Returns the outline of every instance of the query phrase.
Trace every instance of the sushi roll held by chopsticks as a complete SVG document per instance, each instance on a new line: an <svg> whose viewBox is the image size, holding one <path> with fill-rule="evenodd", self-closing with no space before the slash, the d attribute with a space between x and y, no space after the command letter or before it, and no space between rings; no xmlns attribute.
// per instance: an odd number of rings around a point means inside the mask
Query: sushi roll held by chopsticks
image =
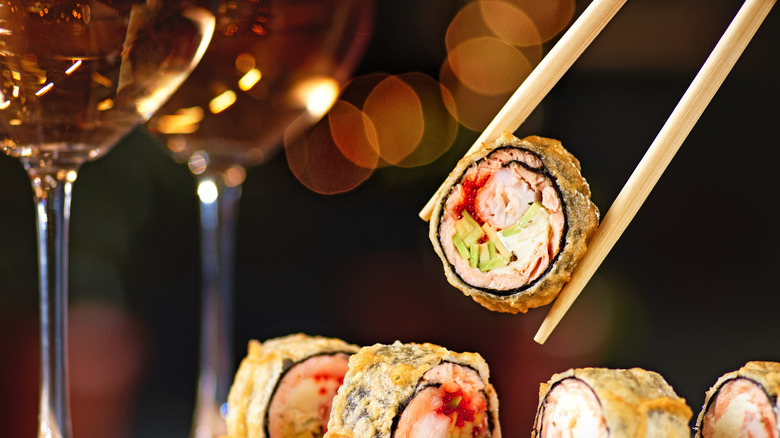
<svg viewBox="0 0 780 438"><path fill-rule="evenodd" d="M532 438L568 437L611 438L689 438L691 433L689 423L693 412L683 399L677 396L670 385L657 373L639 368L625 369L591 368L581 368L554 375L549 381L540 386L539 403Z"/></svg>
<svg viewBox="0 0 780 438"><path fill-rule="evenodd" d="M349 356L360 348L339 339L294 334L261 342L250 341L247 355L241 362L228 396L227 430L229 438L265 438L322 437L325 432L330 412L332 399L347 373Z"/></svg>
<svg viewBox="0 0 780 438"><path fill-rule="evenodd" d="M514 313L549 304L570 278L573 270L585 251L589 240L598 227L599 215L597 207L591 202L589 185L581 175L579 161L556 140L532 136L522 140L506 132L494 142L463 158L445 181L441 198L434 207L430 221L429 238L442 261L447 278L450 283L490 310Z"/></svg>
<svg viewBox="0 0 780 438"><path fill-rule="evenodd" d="M498 417L498 400L492 385L488 381L489 367L478 353L456 353L434 344L404 344L396 342L390 345L378 344L363 348L351 358L349 370L334 400L326 438L453 438L457 437L480 438L501 438Z"/></svg>
<svg viewBox="0 0 780 438"><path fill-rule="evenodd" d="M777 438L780 434L780 426L777 419L780 414L780 404L778 400L780 393L780 362L752 361L736 371L725 374L707 392L703 408L698 417L696 428L696 438L714 438L727 437L731 438L752 437Z"/></svg>

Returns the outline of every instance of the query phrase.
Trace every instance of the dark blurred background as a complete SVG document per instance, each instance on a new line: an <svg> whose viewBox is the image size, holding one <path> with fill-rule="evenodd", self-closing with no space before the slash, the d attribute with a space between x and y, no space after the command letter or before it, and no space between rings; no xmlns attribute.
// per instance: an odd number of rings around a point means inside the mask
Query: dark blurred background
<svg viewBox="0 0 780 438"><path fill-rule="evenodd" d="M427 237L427 224L418 218L418 212L479 133L461 126L451 149L433 163L415 168L383 167L352 192L324 196L307 189L291 174L283 150L264 165L249 169L240 207L236 261L235 366L246 352L246 342L297 332L335 336L360 344L399 340L438 343L456 351L477 351L487 359L501 402L501 418L505 437L529 436L540 384L557 372L581 366L640 367L660 372L698 414L707 388L721 375L751 360L780 360L780 288L776 279L780 264L780 198L778 180L780 100L780 12L775 7L630 226L545 346L531 340L550 306L518 315L491 313L448 285ZM175 163L149 134L139 127L103 159L85 165L75 185L70 238L71 361L74 435L144 437L185 437L189 431L196 383L199 301L198 210L194 180L185 166ZM605 213L741 4L732 0L630 0L516 134L556 137L580 160L597 206ZM0 419L6 437L34 435L38 382L36 253L32 193L22 167L13 159L0 155ZM436 79L446 54L443 35L465 0L381 0L378 4L375 34L357 74L422 72ZM589 2L577 1L576 17ZM554 40L542 46L546 54Z"/></svg>

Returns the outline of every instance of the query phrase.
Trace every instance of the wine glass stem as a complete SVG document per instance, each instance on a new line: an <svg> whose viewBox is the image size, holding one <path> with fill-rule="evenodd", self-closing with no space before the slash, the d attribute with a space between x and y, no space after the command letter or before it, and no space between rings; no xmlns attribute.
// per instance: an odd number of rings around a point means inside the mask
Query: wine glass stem
<svg viewBox="0 0 780 438"><path fill-rule="evenodd" d="M39 425L38 438L68 438L72 437L69 401L67 316L68 312L67 272L68 266L68 237L72 182L73 178L45 176L33 176L32 182L35 195L39 268L41 343L41 367Z"/></svg>
<svg viewBox="0 0 780 438"><path fill-rule="evenodd" d="M200 366L192 437L197 438L212 438L226 434L225 416L227 397L231 381L232 353L232 318L235 227L241 187L226 187L219 175L204 174L198 177L198 193L200 202L201 222L202 304Z"/></svg>

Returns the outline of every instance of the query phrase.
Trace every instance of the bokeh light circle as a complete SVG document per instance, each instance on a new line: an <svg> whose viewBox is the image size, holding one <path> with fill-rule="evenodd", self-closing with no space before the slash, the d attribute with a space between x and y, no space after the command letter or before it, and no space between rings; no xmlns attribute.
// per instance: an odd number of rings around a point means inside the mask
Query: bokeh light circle
<svg viewBox="0 0 780 438"><path fill-rule="evenodd" d="M415 150L396 165L400 167L415 167L431 163L438 158L451 147L455 140L458 132L458 123L456 117L457 111L452 94L437 81L429 76L421 73L408 73L397 76L411 87L415 92L422 105L423 120L424 124L423 134Z"/></svg>
<svg viewBox="0 0 780 438"><path fill-rule="evenodd" d="M542 43L548 41L565 29L574 15L576 7L575 0L501 0L504 2L523 12L531 20L538 32L540 40L537 42ZM504 26L498 25L503 19L493 14L486 14L485 17L491 27L503 29ZM476 0L483 4L480 8L484 11L489 10L492 6L485 7L487 3L492 3L496 0Z"/></svg>
<svg viewBox="0 0 780 438"><path fill-rule="evenodd" d="M330 110L328 119L331 132L335 145L348 160L361 167L371 169L378 167L380 159L376 144L376 130L368 116L352 104L343 100L338 100Z"/></svg>
<svg viewBox="0 0 780 438"><path fill-rule="evenodd" d="M406 82L395 76L390 76L375 86L373 90L364 103L363 111L372 121L377 133L377 151L382 159L395 166L414 151L422 138L424 126L422 103L416 93Z"/></svg>
<svg viewBox="0 0 780 438"><path fill-rule="evenodd" d="M473 1L465 5L450 22L445 35L445 45L448 52L450 52L461 43L468 40L481 37L490 37L497 38L519 49L532 64L538 63L542 55L542 38L532 18L519 8L504 0L482 0L486 3Z"/></svg>
<svg viewBox="0 0 780 438"><path fill-rule="evenodd" d="M533 20L527 13L511 2L500 0L481 0L479 4L482 18L487 27L491 30L494 35L510 44L522 47L532 46L541 44L542 38L536 25Z"/></svg>
<svg viewBox="0 0 780 438"><path fill-rule="evenodd" d="M345 156L337 146L330 129L330 114L327 114L324 118L311 127L297 133L289 129L285 135L284 144L289 168L300 182L312 191L322 194L335 194L347 192L359 186L372 174L374 169L359 166Z"/></svg>
<svg viewBox="0 0 780 438"><path fill-rule="evenodd" d="M449 24L445 37L447 56L440 69L438 81L420 72L395 75L380 73L353 78L342 90L341 95L324 118L314 126L298 134L291 130L284 136L288 162L293 172L301 182L315 192L332 194L352 190L368 178L376 168L385 166L414 167L431 163L449 149L455 141L460 125L475 131L484 130L493 118L541 60L543 43L565 28L574 14L575 0L473 0L461 8Z"/></svg>
<svg viewBox="0 0 780 438"><path fill-rule="evenodd" d="M452 114L464 126L469 129L476 131L481 131L485 129L490 122L506 102L511 95L511 92L503 94L489 96L477 93L460 82L458 78L454 73L448 62L444 62L440 70L439 80L444 87L448 90L452 97L454 103Z"/></svg>
<svg viewBox="0 0 780 438"><path fill-rule="evenodd" d="M531 72L534 68L521 52L511 45L500 39L492 37L480 37L467 40L459 44L451 50L448 56L448 61L453 71L458 77L459 81L479 94L490 95L496 95L514 91Z"/></svg>

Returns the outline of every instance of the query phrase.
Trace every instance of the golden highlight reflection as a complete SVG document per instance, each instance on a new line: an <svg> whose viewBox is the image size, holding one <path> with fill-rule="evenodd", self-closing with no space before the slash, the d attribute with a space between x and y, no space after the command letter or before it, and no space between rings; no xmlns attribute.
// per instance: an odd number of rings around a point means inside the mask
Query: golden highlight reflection
<svg viewBox="0 0 780 438"><path fill-rule="evenodd" d="M190 108L182 108L178 110L173 114L162 116L150 123L151 128L165 134L187 134L195 132L199 128L199 123L203 120L204 112L201 107L192 107Z"/></svg>
<svg viewBox="0 0 780 438"><path fill-rule="evenodd" d="M239 88L243 91L247 91L254 87L260 80L262 77L261 71L255 68L251 68L239 79L238 84Z"/></svg>
<svg viewBox="0 0 780 438"><path fill-rule="evenodd" d="M114 101L109 98L102 101L97 104L96 109L99 111L105 111L110 109L114 107Z"/></svg>
<svg viewBox="0 0 780 438"><path fill-rule="evenodd" d="M338 97L340 91L340 87L338 83L334 78L327 76L317 76L302 80L296 84L291 91L291 97L296 101L299 106L305 107L311 116L315 118L321 118L331 107Z"/></svg>
<svg viewBox="0 0 780 438"><path fill-rule="evenodd" d="M91 77L92 81L107 88L109 88L113 86L113 81L97 72L92 72Z"/></svg>
<svg viewBox="0 0 780 438"><path fill-rule="evenodd" d="M231 106L236 102L237 96L235 92L231 90L227 90L212 99L209 103L209 109L212 114L217 114L225 110Z"/></svg>

